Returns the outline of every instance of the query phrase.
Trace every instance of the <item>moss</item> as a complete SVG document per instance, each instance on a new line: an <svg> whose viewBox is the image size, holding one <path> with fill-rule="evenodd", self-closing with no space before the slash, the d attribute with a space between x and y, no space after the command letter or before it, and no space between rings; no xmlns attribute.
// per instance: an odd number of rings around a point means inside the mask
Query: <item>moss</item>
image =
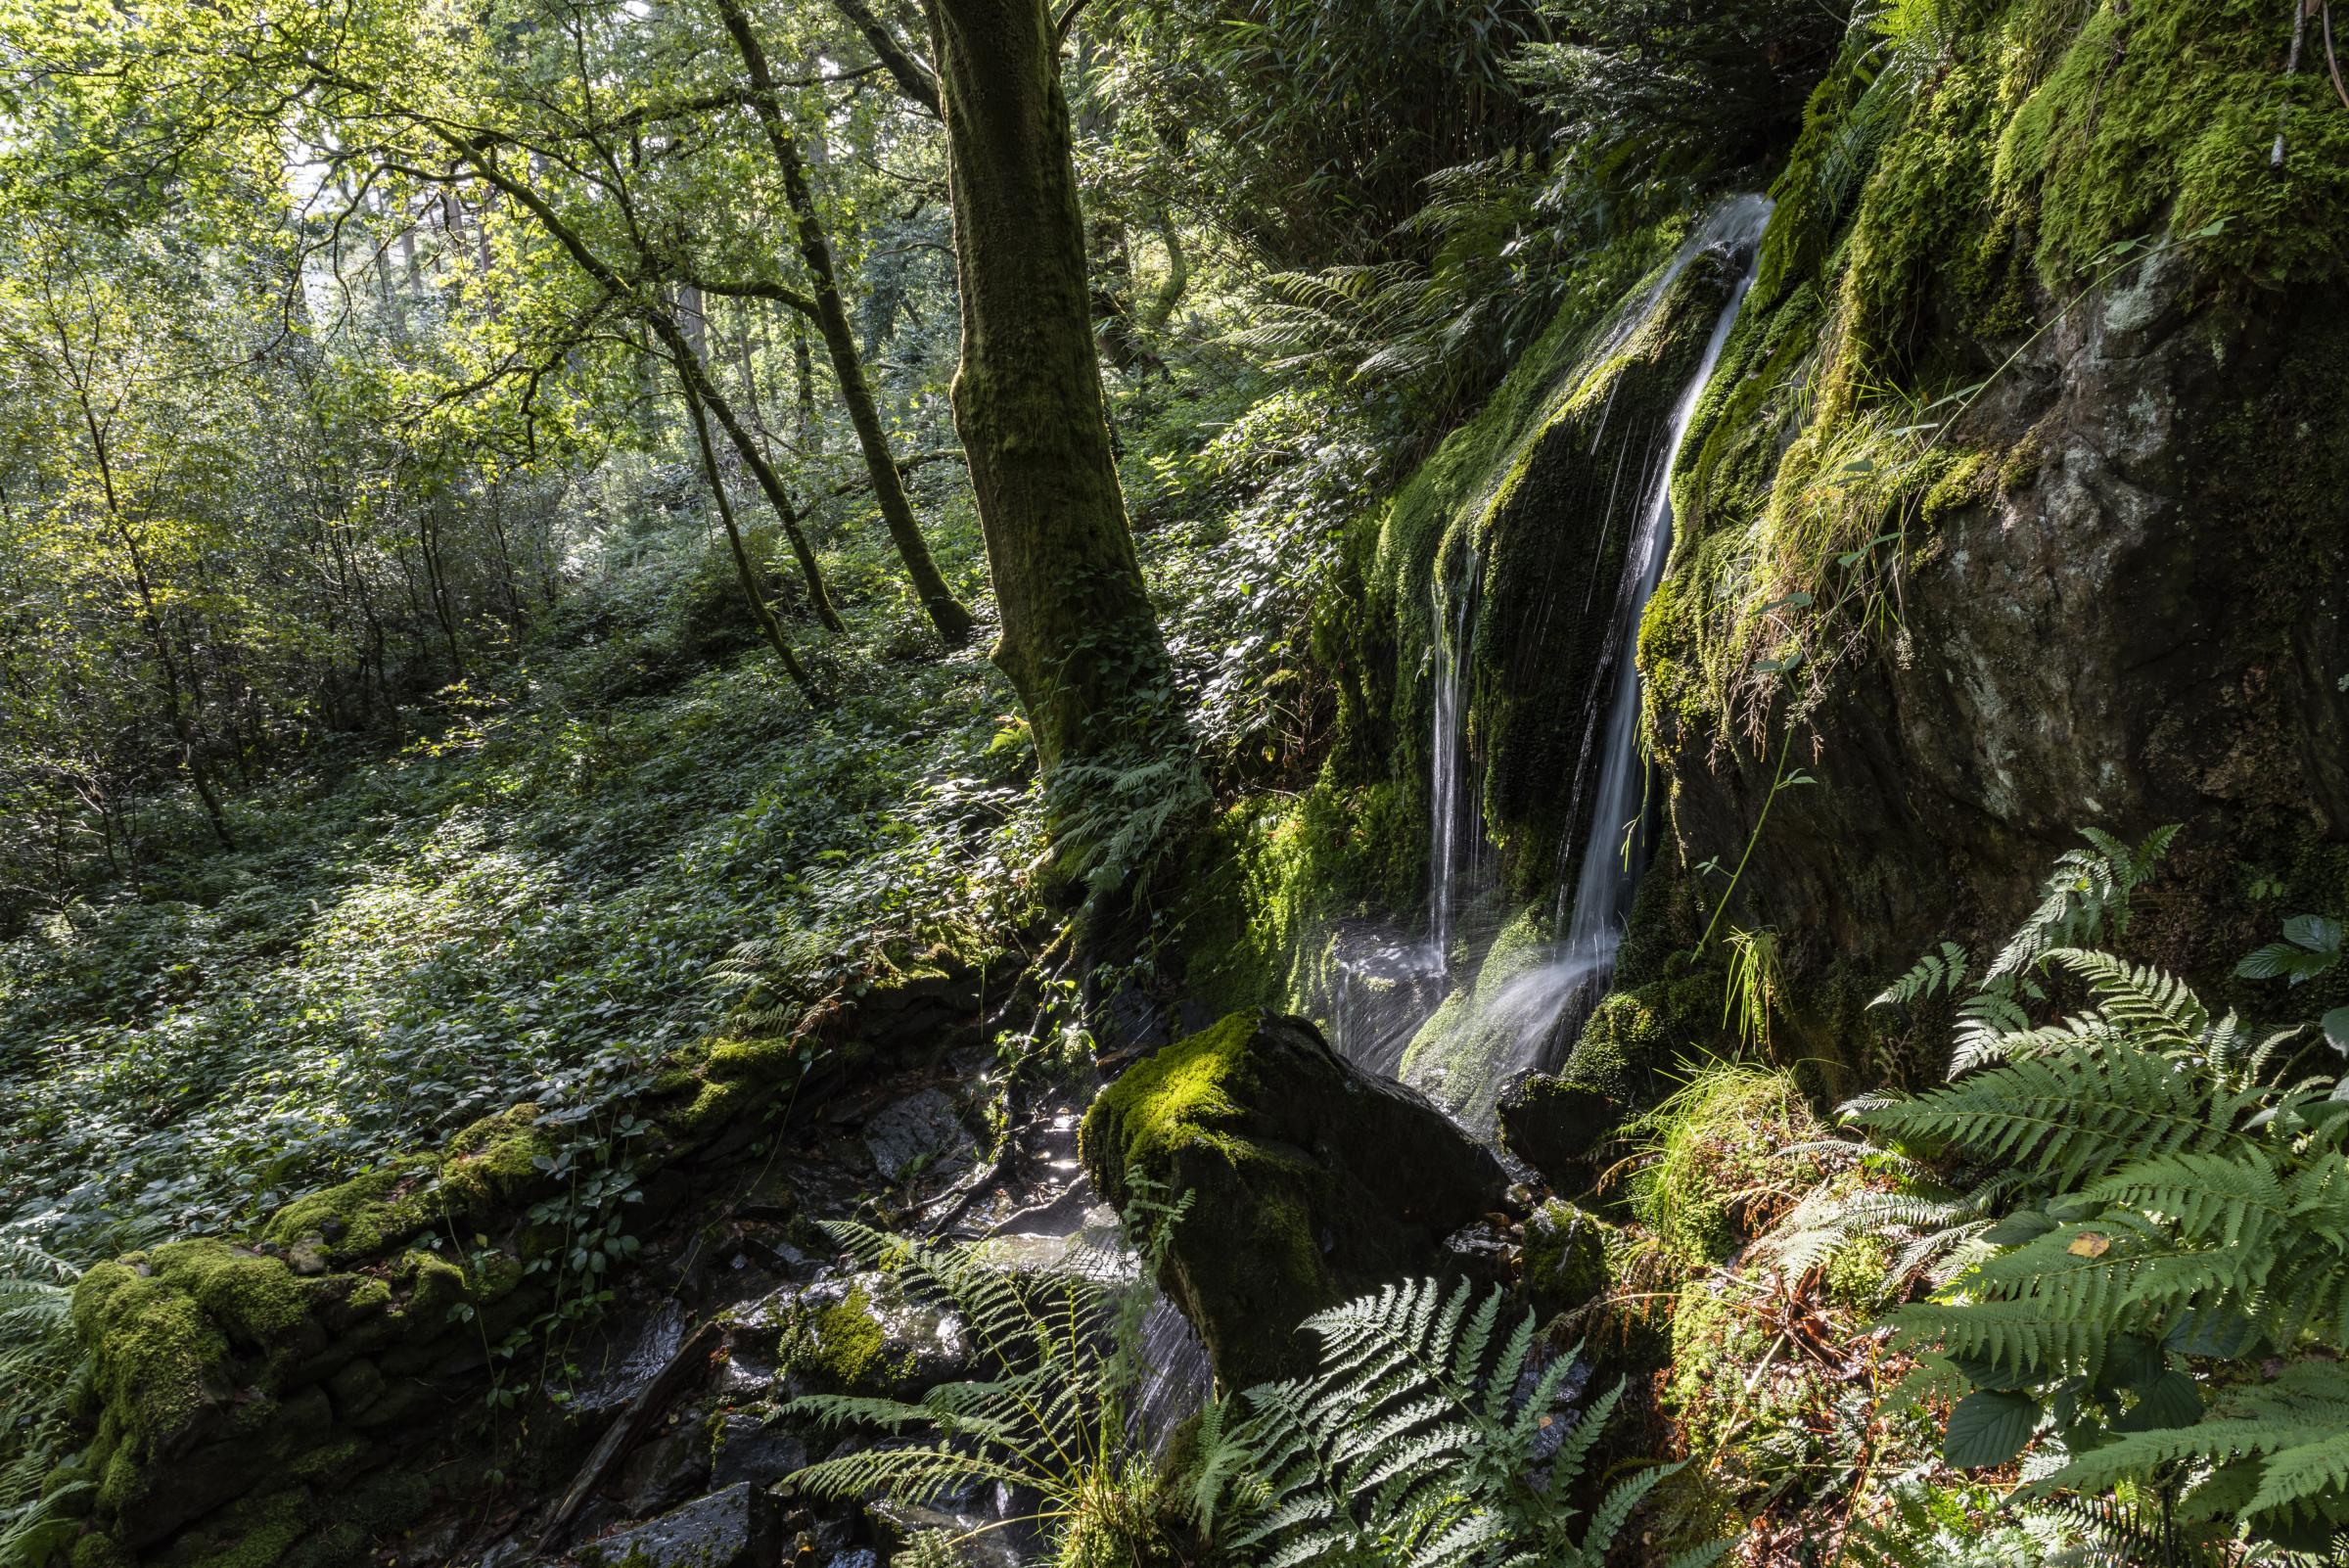
<svg viewBox="0 0 2349 1568"><path fill-rule="evenodd" d="M1539 1314L1553 1314L1578 1309L1604 1294L1610 1285L1610 1265L1618 1229L1591 1214L1561 1199L1549 1199L1524 1224L1522 1287Z"/></svg>
<svg viewBox="0 0 2349 1568"><path fill-rule="evenodd" d="M682 1141L693 1141L708 1137L749 1110L761 1097L758 1088L750 1083L739 1081L706 1081L688 1104L663 1117L664 1130L673 1138Z"/></svg>
<svg viewBox="0 0 2349 1568"><path fill-rule="evenodd" d="M310 1494L305 1490L291 1490L237 1501L201 1529L201 1538L209 1540L209 1548L184 1556L189 1568L279 1568L309 1529Z"/></svg>
<svg viewBox="0 0 2349 1568"><path fill-rule="evenodd" d="M1681 1062L1703 1057L1725 1042L1720 1017L1724 980L1720 970L1708 968L1675 974L1604 996L1587 1021L1558 1076L1590 1087L1623 1104L1635 1106L1652 1102L1664 1074Z"/></svg>
<svg viewBox="0 0 2349 1568"><path fill-rule="evenodd" d="M81 1535L73 1544L69 1556L71 1568L134 1568L136 1559L110 1536L98 1533Z"/></svg>
<svg viewBox="0 0 2349 1568"><path fill-rule="evenodd" d="M1563 996L1555 986L1543 990L1543 972L1557 961L1546 928L1544 908L1529 906L1516 912L1499 930L1476 961L1473 980L1454 989L1416 1033L1403 1053L1399 1076L1451 1108L1472 1130L1489 1134L1500 1089L1518 1056L1526 1050L1528 1028L1540 1022L1552 994Z"/></svg>
<svg viewBox="0 0 2349 1568"><path fill-rule="evenodd" d="M136 1471L138 1457L151 1444L179 1433L202 1414L224 1404L231 1393L221 1370L230 1349L225 1337L183 1284L155 1271L144 1256L134 1254L122 1261L92 1267L74 1288L72 1314L76 1333L91 1353L93 1383L115 1423L120 1445L109 1464L104 1485L110 1505L123 1500Z"/></svg>
<svg viewBox="0 0 2349 1568"><path fill-rule="evenodd" d="M828 1391L872 1393L896 1386L910 1368L905 1357L891 1357L889 1332L878 1314L875 1298L863 1283L852 1284L839 1300L806 1308L787 1330L782 1354L788 1371Z"/></svg>
<svg viewBox="0 0 2349 1568"><path fill-rule="evenodd" d="M1836 1250L1824 1268L1821 1287L1829 1302L1858 1314L1871 1314L1880 1307L1890 1282L1889 1275L1897 1254L1887 1237L1870 1234L1856 1239Z"/></svg>
<svg viewBox="0 0 2349 1568"><path fill-rule="evenodd" d="M2038 264L2051 286L2070 281L2115 241L2150 235L2166 221L2180 233L2225 218L2228 232L2204 243L2210 265L2273 282L2331 280L2349 273L2349 249L2339 219L2349 205L2349 125L2320 69L2280 74L2287 29L2255 0L2103 0L2077 30L2052 71L2017 110L1998 145L1998 171L2003 187L2036 193L2039 216ZM2271 167L2270 151L2280 129L2286 149L2282 168Z"/></svg>
<svg viewBox="0 0 2349 1568"><path fill-rule="evenodd" d="M553 1145L545 1130L538 1126L538 1106L526 1102L471 1125L449 1141L438 1173L444 1213L476 1217L514 1200L541 1178L539 1161L552 1157Z"/></svg>
<svg viewBox="0 0 2349 1568"><path fill-rule="evenodd" d="M1491 1205L1503 1179L1492 1158L1423 1101L1368 1079L1346 1063L1302 1020L1240 1013L1146 1058L1101 1093L1083 1121L1080 1147L1087 1174L1113 1205L1129 1203L1135 1171L1162 1191L1195 1196L1188 1218L1174 1229L1160 1281L1200 1330L1220 1377L1239 1387L1301 1371L1313 1362L1313 1347L1294 1332L1301 1318L1367 1287L1440 1268L1442 1239Z"/></svg>
<svg viewBox="0 0 2349 1568"><path fill-rule="evenodd" d="M711 1080L737 1080L764 1084L781 1083L801 1063L806 1048L801 1041L789 1035L749 1039L725 1038L712 1044L703 1070Z"/></svg>
<svg viewBox="0 0 2349 1568"><path fill-rule="evenodd" d="M1223 1129L1222 1122L1241 1113L1226 1084L1240 1067L1259 1026L1256 1014L1237 1012L1137 1064L1102 1093L1082 1124L1083 1158L1089 1164L1107 1164L1115 1170L1164 1167L1178 1151L1204 1144L1236 1161L1248 1158L1251 1151ZM1099 1146L1113 1127L1120 1140L1114 1153Z"/></svg>
<svg viewBox="0 0 2349 1568"><path fill-rule="evenodd" d="M394 1317L428 1332L448 1321L450 1309L473 1299L476 1294L464 1268L437 1253L412 1248L396 1264L395 1277L404 1287L404 1297L394 1309Z"/></svg>
<svg viewBox="0 0 2349 1568"><path fill-rule="evenodd" d="M1817 1156L1787 1153L1790 1146L1817 1142L1826 1135L1790 1074L1721 1062L1704 1069L1640 1124L1646 1159L1634 1179L1631 1204L1634 1216L1677 1257L1690 1264L1727 1261L1822 1176Z"/></svg>
<svg viewBox="0 0 2349 1568"><path fill-rule="evenodd" d="M280 1210L263 1229L265 1239L288 1246L313 1236L326 1238L335 1257L371 1256L417 1233L433 1221L429 1208L414 1195L431 1181L436 1162L430 1156L414 1155L392 1161L337 1185L297 1200Z"/></svg>
<svg viewBox="0 0 2349 1568"><path fill-rule="evenodd" d="M1331 933L1345 922L1377 918L1419 898L1424 876L1425 825L1402 809L1400 792L1391 784L1344 786L1328 765L1301 798L1256 798L1233 803L1194 844L1175 917L1184 954L1185 1008L1191 1021L1202 1024L1251 1006L1317 1011L1333 992L1329 961Z"/></svg>
<svg viewBox="0 0 2349 1568"><path fill-rule="evenodd" d="M268 1349L308 1320L313 1292L309 1282L296 1275L283 1260L209 1238L172 1243L156 1249L150 1259L157 1276L187 1292L235 1344L248 1349Z"/></svg>

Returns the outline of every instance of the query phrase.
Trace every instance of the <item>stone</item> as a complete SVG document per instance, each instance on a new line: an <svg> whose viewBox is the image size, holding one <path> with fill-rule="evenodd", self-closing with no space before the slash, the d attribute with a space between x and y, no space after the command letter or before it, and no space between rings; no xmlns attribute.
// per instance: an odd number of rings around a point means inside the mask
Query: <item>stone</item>
<svg viewBox="0 0 2349 1568"><path fill-rule="evenodd" d="M626 1459L622 1468L618 1499L631 1515L641 1517L673 1508L700 1493L712 1479L710 1446L701 1422L689 1416L676 1421L642 1443Z"/></svg>
<svg viewBox="0 0 2349 1568"><path fill-rule="evenodd" d="M737 1412L726 1415L718 1431L711 1476L712 1486L721 1489L743 1483L767 1488L807 1465L808 1456L804 1443L790 1429L750 1414Z"/></svg>
<svg viewBox="0 0 2349 1568"><path fill-rule="evenodd" d="M315 1239L306 1238L294 1244L286 1253L288 1265L296 1274L305 1276L323 1275L329 1270L330 1266L323 1238Z"/></svg>
<svg viewBox="0 0 2349 1568"><path fill-rule="evenodd" d="M736 1324L737 1353L758 1356L771 1346L781 1364L785 1393L845 1392L907 1398L934 1384L965 1375L973 1364L975 1350L959 1317L926 1302L908 1299L894 1276L879 1269L834 1275L803 1287L786 1287L753 1305Z"/></svg>
<svg viewBox="0 0 2349 1568"><path fill-rule="evenodd" d="M1508 1181L1497 1158L1416 1091L1368 1073L1339 1056L1304 1019L1245 1012L1143 1059L1102 1093L1086 1116L1082 1146L1086 1170L1103 1194L1123 1206L1130 1197L1128 1171L1139 1171L1167 1200L1190 1193L1190 1209L1172 1234L1159 1281L1202 1335L1219 1380L1235 1388L1311 1370L1316 1347L1295 1326L1307 1315L1400 1279L1456 1271L1445 1238L1497 1206Z"/></svg>
<svg viewBox="0 0 2349 1568"><path fill-rule="evenodd" d="M881 1176L893 1184L918 1175L945 1175L973 1165L976 1141L962 1123L952 1098L940 1088L926 1088L886 1108L864 1125L862 1138Z"/></svg>
<svg viewBox="0 0 2349 1568"><path fill-rule="evenodd" d="M1497 1116L1503 1146L1539 1173L1555 1190L1584 1191L1596 1176L1589 1158L1625 1115L1625 1108L1597 1087L1552 1075L1528 1073L1513 1080L1501 1096Z"/></svg>
<svg viewBox="0 0 2349 1568"><path fill-rule="evenodd" d="M866 1504L866 1514L890 1550L893 1561L898 1561L917 1536L944 1531L951 1540L955 1560L963 1568L1022 1568L1029 1560L1014 1533L989 1518L896 1501L878 1500Z"/></svg>
<svg viewBox="0 0 2349 1568"><path fill-rule="evenodd" d="M1620 1230L1592 1215L1562 1200L1553 1199L1537 1209L1524 1224L1522 1248L1523 1289L1536 1310L1547 1316L1581 1308L1605 1292L1609 1284L1610 1243L1620 1238Z"/></svg>
<svg viewBox="0 0 2349 1568"><path fill-rule="evenodd" d="M683 1307L668 1299L629 1332L624 1321L599 1337L600 1343L568 1408L576 1420L590 1421L619 1412L664 1370L682 1346L689 1326Z"/></svg>
<svg viewBox="0 0 2349 1568"><path fill-rule="evenodd" d="M773 1499L746 1482L698 1499L657 1518L580 1546L576 1558L589 1568L774 1568L780 1558L781 1543L777 1509Z"/></svg>

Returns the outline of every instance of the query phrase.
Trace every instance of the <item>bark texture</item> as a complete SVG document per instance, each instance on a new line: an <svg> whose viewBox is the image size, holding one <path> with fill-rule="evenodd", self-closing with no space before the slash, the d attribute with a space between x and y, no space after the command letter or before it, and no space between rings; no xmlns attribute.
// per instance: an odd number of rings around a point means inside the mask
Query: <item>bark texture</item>
<svg viewBox="0 0 2349 1568"><path fill-rule="evenodd" d="M1110 447L1091 326L1083 229L1073 169L1069 115L1059 80L1054 30L1041 0L930 0L930 15L949 151L963 347L952 393L957 428L968 454L1002 622L993 657L1020 692L1043 765L1163 745L1169 668L1164 642L1142 582Z"/></svg>

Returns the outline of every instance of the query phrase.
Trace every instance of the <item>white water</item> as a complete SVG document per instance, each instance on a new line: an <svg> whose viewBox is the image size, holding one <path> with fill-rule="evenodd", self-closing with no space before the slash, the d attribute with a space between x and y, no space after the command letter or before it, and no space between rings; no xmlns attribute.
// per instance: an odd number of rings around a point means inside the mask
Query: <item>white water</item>
<svg viewBox="0 0 2349 1568"><path fill-rule="evenodd" d="M1639 623L1669 556L1673 535L1671 480L1690 424L1756 273L1752 258L1718 318L1698 367L1675 407L1663 460L1654 474L1628 550L1615 612L1600 660L1601 680L1610 669L1613 683L1604 710L1592 709L1576 778L1571 821L1589 821L1578 878L1559 910L1567 925L1556 960L1514 984L1556 998L1554 1009L1528 1001L1549 1035L1569 1009L1589 1006L1605 991L1638 886L1650 854L1649 761L1640 737L1641 684L1635 652ZM1753 254L1772 209L1766 198L1738 197L1716 211L1689 241L1649 299L1648 310L1660 302L1664 289L1696 254L1712 247ZM1581 809L1587 784L1589 790L1588 815Z"/></svg>
<svg viewBox="0 0 2349 1568"><path fill-rule="evenodd" d="M1471 661L1481 559L1472 546L1455 602L1448 605L1443 574L1438 569L1431 587L1436 668L1431 754L1430 942L1434 965L1441 972L1449 969L1459 899L1474 865L1482 816L1465 766L1466 682Z"/></svg>
<svg viewBox="0 0 2349 1568"><path fill-rule="evenodd" d="M1640 681L1635 657L1638 624L1670 554L1673 523L1669 484L1690 425L1753 279L1752 254L1772 208L1763 197L1744 197L1726 204L1697 228L1655 281L1584 357L1589 364L1612 355L1653 317L1687 265L1710 250L1747 255L1748 265L1717 318L1698 365L1671 411L1660 440L1628 441L1611 480L1587 596L1602 591L1595 570L1617 526L1616 501L1627 483L1636 495L1611 618L1594 671L1569 801L1568 822L1580 825L1580 871L1571 888L1561 883L1557 917L1565 932L1542 962L1476 996L1474 1011L1457 1025L1495 1043L1475 1048L1474 1081L1429 1084L1471 1129L1484 1133L1507 1078L1529 1067L1549 1067L1611 980L1617 951L1649 853L1648 766L1639 734ZM1472 634L1476 562L1471 561L1466 590L1448 607L1439 585L1431 850L1433 942L1439 977L1452 937L1480 825L1463 760L1466 697L1462 676ZM1385 1053L1355 1049L1359 1060ZM1376 1064L1393 1072L1394 1056Z"/></svg>

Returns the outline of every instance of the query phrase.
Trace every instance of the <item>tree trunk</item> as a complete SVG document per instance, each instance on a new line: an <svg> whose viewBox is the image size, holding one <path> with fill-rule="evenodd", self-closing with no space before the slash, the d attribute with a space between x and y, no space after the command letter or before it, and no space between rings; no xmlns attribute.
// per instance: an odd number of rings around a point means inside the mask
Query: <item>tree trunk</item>
<svg viewBox="0 0 2349 1568"><path fill-rule="evenodd" d="M1018 689L1047 773L1074 760L1157 757L1187 744L1172 694L1169 659L1138 567L1110 448L1089 310L1084 234L1076 189L1067 108L1059 82L1054 32L1042 0L929 0L946 131L962 325L961 362L953 384L953 410L968 458L1003 624L992 656Z"/></svg>
<svg viewBox="0 0 2349 1568"><path fill-rule="evenodd" d="M951 646L967 641L974 623L970 612L955 599L932 558L888 444L841 296L830 250L796 144L784 124L769 65L739 0L717 0L719 13L752 80L755 108L783 179L801 254L812 284L818 327L825 342L845 406L858 438L886 528L924 606L942 637Z"/></svg>
<svg viewBox="0 0 2349 1568"><path fill-rule="evenodd" d="M740 585L759 627L792 680L811 707L821 710L829 705L796 657L762 592L756 565L751 559L739 528L713 446L695 378L680 367L680 380L704 471L718 509Z"/></svg>
<svg viewBox="0 0 2349 1568"><path fill-rule="evenodd" d="M655 323L696 404L714 414L779 518L809 593L811 607L824 627L838 633L846 628L830 599L820 569L782 483L759 447L754 433L748 429L709 377L701 360L692 354L681 331Z"/></svg>
<svg viewBox="0 0 2349 1568"><path fill-rule="evenodd" d="M817 423L812 365L805 318L795 313L792 317L796 414L796 435L799 444L812 454L822 451L821 430Z"/></svg>

